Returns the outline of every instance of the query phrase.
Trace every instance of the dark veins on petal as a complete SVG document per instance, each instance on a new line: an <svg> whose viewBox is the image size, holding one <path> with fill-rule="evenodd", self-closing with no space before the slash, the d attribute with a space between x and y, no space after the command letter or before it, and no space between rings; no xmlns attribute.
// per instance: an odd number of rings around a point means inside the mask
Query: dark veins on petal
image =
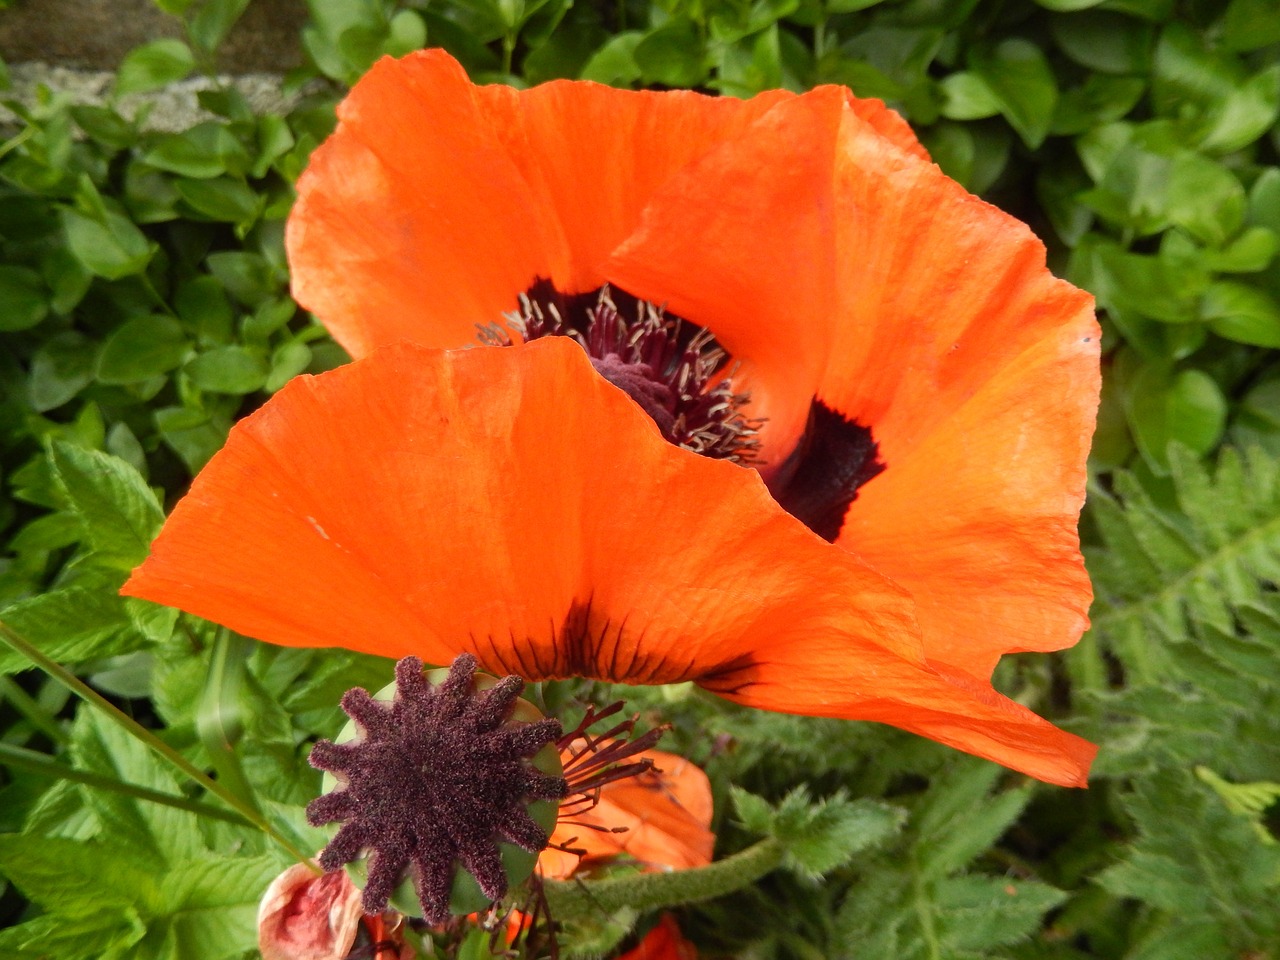
<svg viewBox="0 0 1280 960"><path fill-rule="evenodd" d="M444 681L434 687L424 675L422 661L410 656L396 664L397 697L389 704L377 701L360 687L343 696L342 709L359 725L362 736L350 743L317 742L309 758L312 767L331 772L346 785L309 803L306 817L313 826L342 821L343 825L320 856L320 866L332 871L368 852L372 856L362 901L365 914L380 914L406 873L411 874L427 922L447 921L454 871L458 863L473 874L486 896L496 900L505 894L508 883L496 842L502 838L534 853L545 848L549 836L526 812L530 800L563 798L567 791L566 780L537 771L527 760L562 734L558 721L508 722L525 681L510 675L486 691L475 690L476 657L466 653L457 658Z"/></svg>

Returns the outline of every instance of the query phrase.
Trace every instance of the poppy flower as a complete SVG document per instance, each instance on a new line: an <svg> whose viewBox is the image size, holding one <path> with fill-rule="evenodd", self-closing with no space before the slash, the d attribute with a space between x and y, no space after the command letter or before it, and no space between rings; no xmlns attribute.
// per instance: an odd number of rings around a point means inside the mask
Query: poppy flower
<svg viewBox="0 0 1280 960"><path fill-rule="evenodd" d="M710 864L716 836L709 830L713 809L710 783L705 773L695 764L680 756L652 749L636 755L636 760L653 762L648 771L603 785L594 804L578 812L562 813L548 846L539 856L538 871L544 878L565 879L581 868L589 868L625 856L651 869L664 870L690 869ZM561 757L572 758L564 750Z"/></svg>
<svg viewBox="0 0 1280 960"><path fill-rule="evenodd" d="M1091 593L1075 534L1099 384L1098 331L1089 296L1048 274L1041 245L1025 226L967 193L930 163L904 122L881 104L830 87L736 101L683 92L639 93L563 81L524 91L473 85L445 53L429 51L377 64L340 107L340 125L304 174L287 236L296 294L359 360L346 368L292 383L237 428L179 506L125 592L181 607L273 643L348 648L443 663L467 649L491 672L651 683L691 680L736 702L771 710L888 722L1057 784L1082 785L1095 748L994 692L988 678L1002 653L1063 649L1082 634Z"/></svg>

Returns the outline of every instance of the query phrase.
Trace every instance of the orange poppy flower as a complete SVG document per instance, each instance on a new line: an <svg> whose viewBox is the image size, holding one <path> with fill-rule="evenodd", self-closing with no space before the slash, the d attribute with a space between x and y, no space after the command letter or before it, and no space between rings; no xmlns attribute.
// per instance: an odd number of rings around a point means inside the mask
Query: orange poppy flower
<svg viewBox="0 0 1280 960"><path fill-rule="evenodd" d="M701 768L681 756L651 749L636 755L635 760L652 760L654 767L638 775L604 784L595 805L579 812L563 810L548 847L539 855L538 872L550 879L565 879L577 871L625 855L651 869L668 870L700 867L711 863L715 838L709 827L713 810L710 782Z"/></svg>
<svg viewBox="0 0 1280 960"><path fill-rule="evenodd" d="M440 663L470 649L488 670L536 679L577 675L635 683L692 681L739 703L773 710L888 722L1058 784L1082 785L1095 749L994 692L988 678L1003 652L1060 650L1080 637L1091 595L1075 532L1098 388L1098 332L1088 296L1046 272L1043 247L1023 225L968 194L931 164L902 119L836 87L736 101L682 92L636 93L565 81L526 90L473 86L447 54L430 51L377 65L341 106L339 131L315 154L287 232L296 294L361 361L318 378L297 380L236 429L176 512L125 592L176 605L275 643L349 648ZM584 307L607 282L622 308L653 320L656 302L712 335L731 365L661 319L599 339L609 304ZM700 456L671 443L689 417L721 436L679 440L693 450L746 435L717 453L755 468ZM593 356L565 337L545 337L522 346L441 353L421 348L475 344L572 331ZM651 352L621 356L634 333Z"/></svg>

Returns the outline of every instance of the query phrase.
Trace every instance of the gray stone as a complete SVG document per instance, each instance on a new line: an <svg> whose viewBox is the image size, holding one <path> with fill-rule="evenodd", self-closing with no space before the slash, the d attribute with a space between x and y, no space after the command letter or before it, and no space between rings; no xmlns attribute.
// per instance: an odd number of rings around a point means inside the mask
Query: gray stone
<svg viewBox="0 0 1280 960"><path fill-rule="evenodd" d="M152 92L121 97L115 105L124 116L134 118L143 107L149 107L143 124L145 128L173 131L183 130L213 117L198 106L197 93L223 84L232 86L244 95L256 113L286 113L312 85L298 93L284 93L280 75L259 73L217 77L195 77ZM10 67L12 85L5 95L30 107L37 102L41 86L73 103L99 105L108 102L115 75L112 71L88 70L38 63L23 63ZM0 125L16 123L16 117L0 106Z"/></svg>
<svg viewBox="0 0 1280 960"><path fill-rule="evenodd" d="M133 47L163 37L183 37L181 21L156 8L149 0L13 0L10 6L0 11L0 56L9 64L31 61L96 70L114 70ZM304 62L298 33L308 18L305 0L252 0L218 52L217 70L227 73L286 72Z"/></svg>

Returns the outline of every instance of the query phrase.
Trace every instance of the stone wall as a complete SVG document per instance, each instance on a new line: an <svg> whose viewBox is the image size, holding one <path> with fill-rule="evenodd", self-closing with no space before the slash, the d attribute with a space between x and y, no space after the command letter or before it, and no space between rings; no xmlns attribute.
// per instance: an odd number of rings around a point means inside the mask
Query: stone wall
<svg viewBox="0 0 1280 960"><path fill-rule="evenodd" d="M182 37L182 26L177 19L161 11L149 0L10 0L10 5L0 10L0 56L9 64L35 62L86 70L114 70L129 50L145 42L167 36ZM253 0L220 49L218 67L224 73L284 72L302 64L298 35L308 15L305 0Z"/></svg>

